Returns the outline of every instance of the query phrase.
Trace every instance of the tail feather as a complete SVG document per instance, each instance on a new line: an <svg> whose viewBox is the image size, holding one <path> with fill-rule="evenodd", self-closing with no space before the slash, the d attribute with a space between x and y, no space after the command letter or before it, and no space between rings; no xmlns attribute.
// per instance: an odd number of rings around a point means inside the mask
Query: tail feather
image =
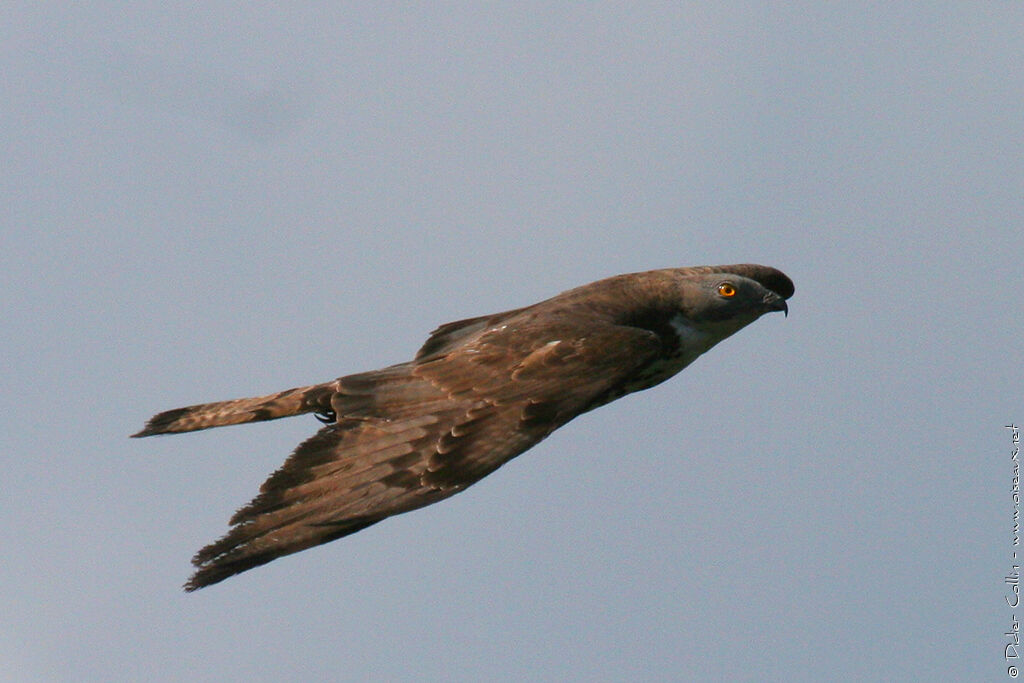
<svg viewBox="0 0 1024 683"><path fill-rule="evenodd" d="M354 533L388 517L434 503L463 489L546 435L543 430L520 434L522 405L498 406L473 396L456 396L418 372L418 365L408 363L340 378L330 383L293 389L267 396L181 408L156 415L137 436L177 432L275 418L315 411L329 414L335 419L297 447L285 463L262 484L258 495L231 518L228 533L197 552L192 561L196 571L184 588L190 592L287 555Z"/></svg>
<svg viewBox="0 0 1024 683"><path fill-rule="evenodd" d="M294 388L273 394L257 397L201 404L164 411L150 418L143 429L132 436L142 437L160 434L186 432L222 426L269 420L312 412L331 413L331 397L337 390L337 381L328 383Z"/></svg>

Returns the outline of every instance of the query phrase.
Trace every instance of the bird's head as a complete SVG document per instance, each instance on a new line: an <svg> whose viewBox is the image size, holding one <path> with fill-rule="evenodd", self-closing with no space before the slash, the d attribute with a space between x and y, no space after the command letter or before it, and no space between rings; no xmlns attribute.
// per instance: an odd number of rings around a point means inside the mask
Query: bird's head
<svg viewBox="0 0 1024 683"><path fill-rule="evenodd" d="M788 306L784 297L778 292L768 288L756 281L740 275L725 273L711 273L699 276L690 286L686 300L689 315L695 320L718 321L740 317L749 317L753 320L768 312L781 311L788 316Z"/></svg>
<svg viewBox="0 0 1024 683"><path fill-rule="evenodd" d="M740 264L725 266L710 266L691 269L685 276L682 285L682 307L684 315L692 324L709 330L714 329L716 336L723 338L749 324L766 313L780 311L788 315L787 299L795 293L793 283L786 275L774 268L751 264Z"/></svg>

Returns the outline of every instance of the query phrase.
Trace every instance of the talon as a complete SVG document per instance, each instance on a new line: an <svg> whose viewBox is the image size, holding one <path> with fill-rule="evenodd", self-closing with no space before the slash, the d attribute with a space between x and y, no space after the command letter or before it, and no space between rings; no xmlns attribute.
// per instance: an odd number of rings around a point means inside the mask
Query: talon
<svg viewBox="0 0 1024 683"><path fill-rule="evenodd" d="M336 422L337 417L335 412L332 410L316 411L313 416L322 423L327 424Z"/></svg>

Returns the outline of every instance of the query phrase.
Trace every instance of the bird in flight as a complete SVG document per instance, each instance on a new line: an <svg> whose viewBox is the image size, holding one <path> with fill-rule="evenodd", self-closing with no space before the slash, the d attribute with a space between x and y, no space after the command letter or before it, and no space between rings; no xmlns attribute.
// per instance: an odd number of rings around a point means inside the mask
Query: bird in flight
<svg viewBox="0 0 1024 683"><path fill-rule="evenodd" d="M229 532L194 555L195 572L184 588L190 592L284 556L355 533L390 516L435 503L469 487L579 415L632 392L647 389L678 373L705 351L770 311L788 312L786 300L795 292L793 282L777 269L761 265L741 264L667 269L620 275L584 285L527 307L444 324L434 330L412 361L264 396L189 406L156 414L134 437L183 432L313 413L325 426L304 442L262 486L258 495L231 518Z"/></svg>

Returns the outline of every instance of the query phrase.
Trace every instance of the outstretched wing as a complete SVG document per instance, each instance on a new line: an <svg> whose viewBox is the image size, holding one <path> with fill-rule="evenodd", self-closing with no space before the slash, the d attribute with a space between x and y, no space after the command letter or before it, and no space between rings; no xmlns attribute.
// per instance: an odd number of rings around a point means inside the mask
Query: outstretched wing
<svg viewBox="0 0 1024 683"><path fill-rule="evenodd" d="M199 588L283 556L351 534L391 515L429 504L456 492L422 486L421 479L424 466L436 452L441 435L452 430L458 422L456 415L470 413L469 408L453 404L447 408L393 420L345 418L325 427L299 446L282 467L263 483L260 494L231 518L232 529L222 538L199 551L192 560L197 570L185 587L188 591Z"/></svg>
<svg viewBox="0 0 1024 683"><path fill-rule="evenodd" d="M428 480L443 484L462 481L470 477L478 479L525 450L579 414L621 395L621 389L662 351L661 343L656 334L644 329L583 320L543 321L543 329L535 329L527 319L522 325L500 326L455 353L432 358L418 365L414 372L443 390L454 400L481 400L493 410L508 415L504 431L488 433L492 443L500 443L517 435L529 435L529 443L510 454L466 438L457 448L435 458Z"/></svg>
<svg viewBox="0 0 1024 683"><path fill-rule="evenodd" d="M232 529L222 538L199 551L192 560L197 570L185 587L191 591L280 557L354 533L387 517L434 503L462 490L527 449L578 414L605 401L661 350L657 335L639 328L566 322L545 327L543 332L506 326L487 331L446 353L436 353L419 361L338 379L331 405L338 419L299 446L282 467L263 484L260 494L231 518Z"/></svg>

